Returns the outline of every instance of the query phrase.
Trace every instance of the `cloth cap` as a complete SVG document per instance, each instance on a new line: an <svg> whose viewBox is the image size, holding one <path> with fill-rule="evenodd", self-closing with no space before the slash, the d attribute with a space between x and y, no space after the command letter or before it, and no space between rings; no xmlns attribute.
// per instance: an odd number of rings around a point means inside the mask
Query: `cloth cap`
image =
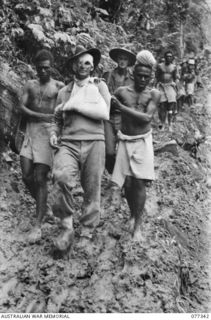
<svg viewBox="0 0 211 320"><path fill-rule="evenodd" d="M141 50L143 51L138 52L136 56L136 64L140 64L148 66L152 68L155 66L156 62L155 58L154 57L150 51L146 50Z"/></svg>

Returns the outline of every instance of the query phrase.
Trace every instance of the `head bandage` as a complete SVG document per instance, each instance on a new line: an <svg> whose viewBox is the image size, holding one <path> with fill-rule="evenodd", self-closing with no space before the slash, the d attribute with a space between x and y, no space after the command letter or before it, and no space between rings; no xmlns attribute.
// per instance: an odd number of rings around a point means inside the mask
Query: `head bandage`
<svg viewBox="0 0 211 320"><path fill-rule="evenodd" d="M93 56L87 53L86 53L82 55L78 58L78 62L81 64L87 64L85 63L89 62L93 68L94 66L94 61Z"/></svg>
<svg viewBox="0 0 211 320"><path fill-rule="evenodd" d="M155 66L156 62L155 58L154 57L150 51L146 50L143 50L139 52L138 53L136 56L136 65L139 64L145 65L150 67L153 68Z"/></svg>

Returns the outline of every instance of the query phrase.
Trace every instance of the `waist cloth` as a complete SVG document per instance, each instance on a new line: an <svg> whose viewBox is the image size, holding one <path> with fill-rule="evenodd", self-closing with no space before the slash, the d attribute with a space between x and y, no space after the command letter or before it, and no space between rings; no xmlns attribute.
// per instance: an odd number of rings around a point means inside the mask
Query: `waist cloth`
<svg viewBox="0 0 211 320"><path fill-rule="evenodd" d="M126 176L132 176L138 179L149 180L155 180L154 167L154 156L152 140L152 130L151 130L145 134L138 135L134 136L129 136L125 135L120 131L118 131L118 136L119 140L117 152L116 160L112 177L112 181L119 185L121 187L123 186Z"/></svg>
<svg viewBox="0 0 211 320"><path fill-rule="evenodd" d="M176 88L174 83L167 83L165 84L160 82L158 85L158 88L161 94L161 97L160 102L167 102L171 103L172 102L176 102L177 95Z"/></svg>
<svg viewBox="0 0 211 320"><path fill-rule="evenodd" d="M186 83L186 91L187 95L193 95L194 94L195 84L196 83L192 82L190 83Z"/></svg>

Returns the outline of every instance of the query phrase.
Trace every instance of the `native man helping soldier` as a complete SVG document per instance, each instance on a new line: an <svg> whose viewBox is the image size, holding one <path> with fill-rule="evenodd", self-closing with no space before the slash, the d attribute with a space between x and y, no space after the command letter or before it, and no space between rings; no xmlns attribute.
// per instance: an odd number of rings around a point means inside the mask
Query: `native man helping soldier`
<svg viewBox="0 0 211 320"><path fill-rule="evenodd" d="M119 110L121 114L121 129L118 134L119 142L117 153L116 160L112 177L112 181L121 188L124 187L126 197L131 213L129 224L129 229L134 240L142 240L141 223L144 208L146 199L146 182L155 178L154 171L154 160L152 140L152 135L151 122L160 100L160 92L156 89L152 89L148 87L152 73L152 69L156 62L151 52L144 50L137 54L137 60L134 69L134 84L129 86L121 87L116 90L112 99L112 106Z"/></svg>
<svg viewBox="0 0 211 320"><path fill-rule="evenodd" d="M51 67L53 62L53 58L50 52L46 50L40 50L35 57L35 62L38 78L34 80L29 80L26 84L23 91L21 106L20 108L27 121L26 131L24 140L20 154L20 160L23 180L31 195L36 200L36 211L37 219L36 224L30 233L29 238L29 242L35 242L40 240L42 235L41 230L41 224L46 213L47 209L47 177L53 162L52 151L49 144L49 129L53 116L58 92L64 85L64 84L51 78Z"/></svg>

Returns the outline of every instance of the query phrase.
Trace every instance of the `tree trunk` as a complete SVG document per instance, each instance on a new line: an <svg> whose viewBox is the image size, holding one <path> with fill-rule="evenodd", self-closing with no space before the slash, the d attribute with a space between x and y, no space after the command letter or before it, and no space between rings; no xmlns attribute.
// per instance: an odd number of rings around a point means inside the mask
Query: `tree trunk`
<svg viewBox="0 0 211 320"><path fill-rule="evenodd" d="M179 39L180 55L181 60L184 56L184 25L182 21L180 21L180 35Z"/></svg>

